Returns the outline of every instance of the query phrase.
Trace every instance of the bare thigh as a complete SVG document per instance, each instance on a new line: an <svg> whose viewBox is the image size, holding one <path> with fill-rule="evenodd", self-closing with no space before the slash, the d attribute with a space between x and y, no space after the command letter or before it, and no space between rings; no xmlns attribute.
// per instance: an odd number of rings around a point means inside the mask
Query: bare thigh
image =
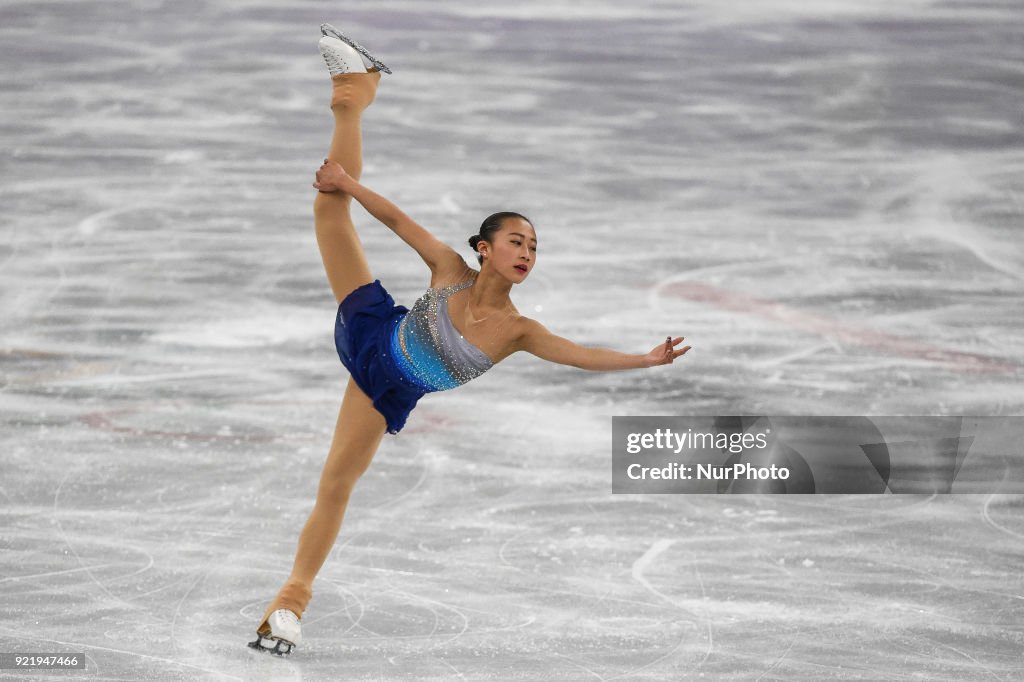
<svg viewBox="0 0 1024 682"><path fill-rule="evenodd" d="M330 193L318 193L314 201L314 212L316 236L326 275L336 300L338 304L356 288L374 281L362 244L352 220L350 210L351 197Z"/></svg>

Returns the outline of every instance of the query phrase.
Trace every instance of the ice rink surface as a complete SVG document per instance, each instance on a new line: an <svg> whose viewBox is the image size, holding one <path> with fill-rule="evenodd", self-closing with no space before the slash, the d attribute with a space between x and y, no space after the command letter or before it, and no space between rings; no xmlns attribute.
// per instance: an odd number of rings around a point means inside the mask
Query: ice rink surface
<svg viewBox="0 0 1024 682"><path fill-rule="evenodd" d="M84 652L88 666L78 673L0 670L0 680L1024 680L1024 501L1004 494L927 496L611 495L612 415L1023 415L1024 9L1018 1L622 2L288 2L0 2L0 169L0 411L0 652ZM316 46L321 20L335 24L391 66L364 121L364 181L476 263L465 241L494 210L518 210L534 220L540 243L535 271L511 292L518 310L581 344L645 354L669 334L686 336L694 350L671 366L611 373L587 372L518 353L462 389L425 396L399 435L388 436L351 500L338 542L315 584L300 650L284 660L244 646L291 566L296 540L310 510L347 377L331 341L335 309L312 230L313 177L330 136L329 80ZM429 270L400 239L359 208L356 219L372 270L402 304L411 305L429 284Z"/></svg>

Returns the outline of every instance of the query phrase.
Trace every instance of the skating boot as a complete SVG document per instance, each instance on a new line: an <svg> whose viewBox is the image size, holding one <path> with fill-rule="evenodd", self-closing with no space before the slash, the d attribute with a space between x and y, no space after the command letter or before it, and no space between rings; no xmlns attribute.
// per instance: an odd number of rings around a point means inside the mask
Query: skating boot
<svg viewBox="0 0 1024 682"><path fill-rule="evenodd" d="M341 41L356 50L360 55L365 69L375 68L385 73L391 74L393 72L389 68L377 59L358 43L344 35L334 27L327 23L323 23L320 28L323 35L333 37Z"/></svg>
<svg viewBox="0 0 1024 682"><path fill-rule="evenodd" d="M249 647L281 656L290 654L301 642L301 624L296 614L287 609L278 609L271 614L267 620L267 628L257 632L257 639L249 643Z"/></svg>

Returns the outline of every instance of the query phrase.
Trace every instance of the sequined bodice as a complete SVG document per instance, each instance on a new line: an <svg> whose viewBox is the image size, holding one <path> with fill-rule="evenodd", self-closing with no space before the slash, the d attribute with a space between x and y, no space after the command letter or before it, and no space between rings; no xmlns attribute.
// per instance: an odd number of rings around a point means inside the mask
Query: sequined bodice
<svg viewBox="0 0 1024 682"><path fill-rule="evenodd" d="M473 284L475 277L447 287L428 289L394 327L392 333L392 356L405 377L417 384L426 392L446 390L457 387L479 376L492 367L493 363L487 355L459 334L449 318L447 302L450 295Z"/></svg>

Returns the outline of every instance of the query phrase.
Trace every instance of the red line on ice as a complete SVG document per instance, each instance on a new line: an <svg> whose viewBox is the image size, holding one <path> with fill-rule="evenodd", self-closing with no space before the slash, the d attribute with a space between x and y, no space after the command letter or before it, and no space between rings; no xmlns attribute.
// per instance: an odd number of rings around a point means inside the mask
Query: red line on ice
<svg viewBox="0 0 1024 682"><path fill-rule="evenodd" d="M1001 373L1014 372L1020 368L1017 364L984 355L949 350L913 339L856 327L814 314L798 310L776 302L693 282L682 282L664 286L661 290L688 300L715 304L722 308L756 315L764 318L783 322L800 329L881 351L916 359L923 359L943 365L959 371L976 373Z"/></svg>

